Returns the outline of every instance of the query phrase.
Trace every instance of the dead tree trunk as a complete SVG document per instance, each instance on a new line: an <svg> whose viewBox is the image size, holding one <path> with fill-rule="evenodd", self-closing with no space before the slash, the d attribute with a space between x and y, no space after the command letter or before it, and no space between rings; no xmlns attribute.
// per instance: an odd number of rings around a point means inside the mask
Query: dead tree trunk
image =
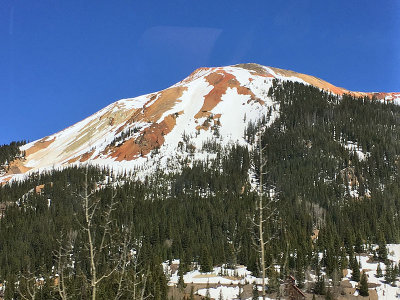
<svg viewBox="0 0 400 300"><path fill-rule="evenodd" d="M262 140L261 132L260 130L259 141L259 157L260 163L259 186L259 201L258 205L259 215L259 235L260 245L261 259L262 281L262 294L263 300L265 299L265 279L266 275L265 264L265 252L264 247L265 249L263 234L264 236L263 223L264 220L263 215L263 192L264 194L263 187L263 167L264 165L262 149L262 144L261 140Z"/></svg>
<svg viewBox="0 0 400 300"><path fill-rule="evenodd" d="M265 191L267 188L274 190L273 186L266 181L263 176L267 174L265 169L267 162L263 153L267 147L262 145L262 135L265 129L260 123L260 128L257 134L258 138L257 143L259 164L258 177L258 199L256 207L259 219L257 223L253 222L257 230L258 234L256 238L258 240L256 246L260 256L260 266L262 278L262 299L265 300L266 296L265 283L266 275L265 256L266 246L276 235L272 234L266 238L265 227L265 223L273 221L276 216L277 212L275 205L277 198L271 194L265 195Z"/></svg>

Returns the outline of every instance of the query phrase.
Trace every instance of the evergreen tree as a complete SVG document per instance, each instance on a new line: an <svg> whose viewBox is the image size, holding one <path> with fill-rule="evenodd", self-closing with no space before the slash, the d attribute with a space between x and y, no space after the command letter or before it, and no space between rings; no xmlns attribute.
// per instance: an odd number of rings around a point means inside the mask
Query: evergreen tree
<svg viewBox="0 0 400 300"><path fill-rule="evenodd" d="M218 300L224 300L222 290L221 288Z"/></svg>
<svg viewBox="0 0 400 300"><path fill-rule="evenodd" d="M380 266L380 262L378 262L378 264L376 272L376 277L381 278L383 275L382 270Z"/></svg>
<svg viewBox="0 0 400 300"><path fill-rule="evenodd" d="M387 259L387 247L385 239L382 233L380 233L380 237L378 243L378 250L377 252L378 258L384 261Z"/></svg>
<svg viewBox="0 0 400 300"><path fill-rule="evenodd" d="M362 240L361 235L359 232L356 237L354 249L355 252L360 254L361 253L364 251L362 243L363 243Z"/></svg>
<svg viewBox="0 0 400 300"><path fill-rule="evenodd" d="M395 264L393 270L393 276L395 281L397 280L396 277L400 275L399 272L399 266Z"/></svg>
<svg viewBox="0 0 400 300"><path fill-rule="evenodd" d="M317 294L321 295L325 295L326 293L325 281L324 276L318 276L317 281L315 284L314 293Z"/></svg>
<svg viewBox="0 0 400 300"><path fill-rule="evenodd" d="M367 276L364 271L361 277L360 283L359 294L362 296L369 296L368 285L368 281Z"/></svg>
<svg viewBox="0 0 400 300"><path fill-rule="evenodd" d="M351 279L354 281L359 282L360 280L360 270L358 262L356 258L354 258L353 261L352 271L352 275Z"/></svg>
<svg viewBox="0 0 400 300"><path fill-rule="evenodd" d="M393 271L393 264L392 262L388 260L385 265L385 277L384 275L385 281L389 284L393 284L394 280L395 280L396 276Z"/></svg>
<svg viewBox="0 0 400 300"><path fill-rule="evenodd" d="M255 281L253 283L252 296L252 300L258 300L259 298L259 294L257 285Z"/></svg>
<svg viewBox="0 0 400 300"><path fill-rule="evenodd" d="M329 288L326 293L325 299L328 300L333 300L333 296L331 292L330 288Z"/></svg>
<svg viewBox="0 0 400 300"><path fill-rule="evenodd" d="M183 275L183 271L181 267L179 267L178 270L178 281L177 286L182 292L185 289L186 285L184 281Z"/></svg>
<svg viewBox="0 0 400 300"><path fill-rule="evenodd" d="M270 293L274 293L278 291L279 289L279 276L275 268L270 268L268 274L269 272L268 285L267 283L268 292Z"/></svg>
<svg viewBox="0 0 400 300"><path fill-rule="evenodd" d="M208 250L204 245L203 248L200 261L201 272L210 272L213 270L212 259Z"/></svg>

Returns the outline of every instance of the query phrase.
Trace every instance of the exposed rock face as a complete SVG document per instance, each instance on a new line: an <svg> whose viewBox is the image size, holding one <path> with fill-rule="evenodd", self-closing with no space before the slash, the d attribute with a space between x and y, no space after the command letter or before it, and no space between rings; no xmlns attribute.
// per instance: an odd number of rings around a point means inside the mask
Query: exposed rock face
<svg viewBox="0 0 400 300"><path fill-rule="evenodd" d="M276 117L279 112L267 95L273 78L302 82L339 95L347 93L357 96L365 96L400 102L400 93L367 93L353 92L335 86L315 77L286 70L253 64L241 64L235 66L197 69L185 79L171 87L162 91L130 99L123 99L111 104L93 115L60 132L20 147L26 152L25 160L12 161L9 173L0 178L0 182L6 182L18 174L34 171L88 162L122 168L133 168L148 163L149 155L153 150L160 153L156 159L162 161L175 155L185 142L188 150L201 149L203 143L214 136L219 135L219 143L226 144L232 142L244 143L243 131L247 121L255 121L269 110L273 110L272 118Z"/></svg>

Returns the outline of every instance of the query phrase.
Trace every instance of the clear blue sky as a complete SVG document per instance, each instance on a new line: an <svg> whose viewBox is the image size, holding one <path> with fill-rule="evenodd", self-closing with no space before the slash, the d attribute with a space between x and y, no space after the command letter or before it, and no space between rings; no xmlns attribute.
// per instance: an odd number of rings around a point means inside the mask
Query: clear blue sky
<svg viewBox="0 0 400 300"><path fill-rule="evenodd" d="M118 99L136 96L165 88L184 78L195 69L202 66L219 66L249 62L289 69L319 77L339 86L358 91L400 91L400 1L357 1L349 0L325 1L255 0L251 1L193 0L146 1L112 0L0 0L0 144L22 139L33 140L49 135L77 122Z"/></svg>

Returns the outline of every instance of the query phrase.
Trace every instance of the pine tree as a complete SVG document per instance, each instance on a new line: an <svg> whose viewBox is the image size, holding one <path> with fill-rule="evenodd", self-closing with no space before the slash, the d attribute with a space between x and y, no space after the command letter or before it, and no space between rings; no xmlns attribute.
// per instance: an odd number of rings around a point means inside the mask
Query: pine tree
<svg viewBox="0 0 400 300"><path fill-rule="evenodd" d="M356 237L354 251L357 253L361 253L365 250L363 248L361 235L359 232Z"/></svg>
<svg viewBox="0 0 400 300"><path fill-rule="evenodd" d="M388 260L385 265L385 273L384 278L387 283L391 283L392 275L392 265L390 261Z"/></svg>
<svg viewBox="0 0 400 300"><path fill-rule="evenodd" d="M325 281L324 276L318 276L317 281L315 284L314 292L317 294L321 295L325 295L326 293Z"/></svg>
<svg viewBox="0 0 400 300"><path fill-rule="evenodd" d="M376 277L380 278L381 277L383 276L382 270L380 266L380 262L378 262L378 264L376 272Z"/></svg>
<svg viewBox="0 0 400 300"><path fill-rule="evenodd" d="M252 300L258 300L259 298L259 294L257 285L255 281L253 283L252 296Z"/></svg>
<svg viewBox="0 0 400 300"><path fill-rule="evenodd" d="M221 288L218 300L224 300L222 290Z"/></svg>
<svg viewBox="0 0 400 300"><path fill-rule="evenodd" d="M378 258L384 261L387 259L387 247L385 239L382 233L381 233L379 238L378 245L378 250L377 252Z"/></svg>
<svg viewBox="0 0 400 300"><path fill-rule="evenodd" d="M182 292L185 289L186 285L184 281L183 275L183 271L181 267L181 265L178 269L178 281L177 286Z"/></svg>
<svg viewBox="0 0 400 300"><path fill-rule="evenodd" d="M279 289L279 276L275 268L270 268L269 274L268 285L268 291L271 293L277 292Z"/></svg>
<svg viewBox="0 0 400 300"><path fill-rule="evenodd" d="M360 280L360 272L359 265L356 258L354 258L353 262L352 266L353 264L352 271L352 278L350 278L354 281L359 282Z"/></svg>
<svg viewBox="0 0 400 300"><path fill-rule="evenodd" d="M396 281L396 277L399 276L399 266L395 264L393 269L393 273L394 281Z"/></svg>
<svg viewBox="0 0 400 300"><path fill-rule="evenodd" d="M212 262L212 258L207 248L204 245L201 257L200 265L202 273L203 272L211 272L213 269Z"/></svg>
<svg viewBox="0 0 400 300"><path fill-rule="evenodd" d="M328 289L325 297L326 300L333 300L333 296L330 289Z"/></svg>
<svg viewBox="0 0 400 300"><path fill-rule="evenodd" d="M360 283L360 287L359 292L361 296L369 296L368 285L368 281L367 276L364 271L361 277Z"/></svg>

